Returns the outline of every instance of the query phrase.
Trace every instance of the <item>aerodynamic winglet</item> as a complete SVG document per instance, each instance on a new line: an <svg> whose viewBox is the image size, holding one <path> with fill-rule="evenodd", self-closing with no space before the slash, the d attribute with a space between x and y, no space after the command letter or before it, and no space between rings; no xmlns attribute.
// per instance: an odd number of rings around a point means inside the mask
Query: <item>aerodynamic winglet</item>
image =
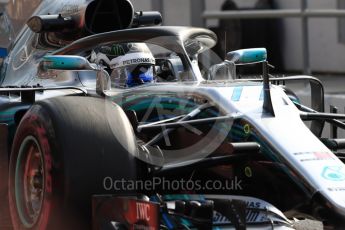
<svg viewBox="0 0 345 230"><path fill-rule="evenodd" d="M270 87L269 76L269 65L267 61L264 61L263 64L263 88L264 98L263 107L264 111L270 113L274 118L275 114L272 102Z"/></svg>

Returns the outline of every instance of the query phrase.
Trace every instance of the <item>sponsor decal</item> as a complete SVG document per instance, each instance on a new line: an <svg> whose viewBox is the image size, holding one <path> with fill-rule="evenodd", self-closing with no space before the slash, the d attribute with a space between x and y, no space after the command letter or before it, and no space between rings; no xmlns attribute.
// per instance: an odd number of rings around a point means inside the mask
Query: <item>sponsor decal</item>
<svg viewBox="0 0 345 230"><path fill-rule="evenodd" d="M94 196L92 205L93 209L93 221L95 229L102 229L109 224L111 224L115 227L117 225L122 224L126 224L128 230L158 230L160 221L160 206L158 203L150 202L139 200L135 197L123 197L101 196Z"/></svg>
<svg viewBox="0 0 345 230"><path fill-rule="evenodd" d="M150 210L150 205L146 203L136 203L137 219L138 220L143 220L149 222L150 220L150 214L149 216Z"/></svg>
<svg viewBox="0 0 345 230"><path fill-rule="evenodd" d="M295 156L298 157L301 162L317 161L328 160L335 160L335 156L332 154L328 152L300 152L298 153L294 153Z"/></svg>
<svg viewBox="0 0 345 230"><path fill-rule="evenodd" d="M259 218L260 214L260 211L248 210L246 212L246 222L250 223L255 222L265 221L268 218L264 218L262 216L260 220ZM213 223L216 224L228 224L232 222L228 219L228 218L217 212L214 212L213 219Z"/></svg>
<svg viewBox="0 0 345 230"><path fill-rule="evenodd" d="M260 213L259 211L250 211L246 212L246 218L247 222L253 222L257 221L258 217L259 217Z"/></svg>
<svg viewBox="0 0 345 230"><path fill-rule="evenodd" d="M153 54L145 53L130 53L125 55L117 57L111 60L109 66L110 64L110 68L113 69L127 66L143 64L150 64L154 65L155 63L155 58L151 55Z"/></svg>
<svg viewBox="0 0 345 230"><path fill-rule="evenodd" d="M264 216L266 215L260 215L260 211L258 210L246 210L246 222L254 222L265 221L268 219ZM213 217L213 223L218 224L228 224L232 222L226 217L219 213L215 211ZM258 209L261 207L261 203L259 202L250 201L246 202L246 207L249 209ZM262 216L261 217L261 218L258 217Z"/></svg>
<svg viewBox="0 0 345 230"><path fill-rule="evenodd" d="M132 59L123 61L123 66L135 64L140 64L144 63L151 64L155 62L154 59L150 58L134 58L136 59Z"/></svg>
<svg viewBox="0 0 345 230"><path fill-rule="evenodd" d="M327 180L334 181L344 181L345 179L345 175L343 166L325 166L322 172L322 177Z"/></svg>
<svg viewBox="0 0 345 230"><path fill-rule="evenodd" d="M250 201L252 202L247 202L247 208L260 208L261 204L260 202L254 202Z"/></svg>

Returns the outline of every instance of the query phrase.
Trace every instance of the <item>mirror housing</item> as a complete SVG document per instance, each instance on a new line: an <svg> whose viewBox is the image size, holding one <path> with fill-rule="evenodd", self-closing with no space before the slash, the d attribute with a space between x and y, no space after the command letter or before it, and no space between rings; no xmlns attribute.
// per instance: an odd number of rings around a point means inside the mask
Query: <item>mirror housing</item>
<svg viewBox="0 0 345 230"><path fill-rule="evenodd" d="M263 104L263 110L267 113L274 117L276 115L275 114L272 102L270 88L270 79L269 70L270 66L268 62L267 61L267 52L266 48L254 48L250 49L246 49L238 50L227 53L226 59L225 61L229 62L234 64L234 66L236 70L236 65L248 65L253 64L262 63L263 71L262 78L263 76L263 95L264 99Z"/></svg>
<svg viewBox="0 0 345 230"><path fill-rule="evenodd" d="M96 84L96 93L102 96L105 96L105 92L111 89L111 80L109 75L107 71L102 67L95 64L91 64L86 58L78 56L70 55L48 55L50 56L45 56L39 65L38 77L43 78L49 78L56 77L59 71L97 71Z"/></svg>
<svg viewBox="0 0 345 230"><path fill-rule="evenodd" d="M86 58L78 56L70 55L48 55L50 56L45 56L41 62L40 63L39 68L42 70L75 70L73 71L82 70L95 70L95 67L92 66Z"/></svg>
<svg viewBox="0 0 345 230"><path fill-rule="evenodd" d="M237 65L242 65L259 63L264 62L267 60L267 50L264 48L254 48L252 49L246 49L238 50L227 53L226 60L234 63Z"/></svg>

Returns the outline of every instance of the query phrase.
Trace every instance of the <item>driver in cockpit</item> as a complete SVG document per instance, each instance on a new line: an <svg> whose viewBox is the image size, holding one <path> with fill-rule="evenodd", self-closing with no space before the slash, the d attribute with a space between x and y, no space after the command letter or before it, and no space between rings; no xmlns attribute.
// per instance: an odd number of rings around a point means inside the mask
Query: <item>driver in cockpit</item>
<svg viewBox="0 0 345 230"><path fill-rule="evenodd" d="M145 43L125 43L123 44L115 44L101 47L96 50L93 50L91 54L90 61L97 64L104 66L108 70L111 77L112 86L118 88L125 88L132 87L154 82L155 80L155 59L151 52Z"/></svg>

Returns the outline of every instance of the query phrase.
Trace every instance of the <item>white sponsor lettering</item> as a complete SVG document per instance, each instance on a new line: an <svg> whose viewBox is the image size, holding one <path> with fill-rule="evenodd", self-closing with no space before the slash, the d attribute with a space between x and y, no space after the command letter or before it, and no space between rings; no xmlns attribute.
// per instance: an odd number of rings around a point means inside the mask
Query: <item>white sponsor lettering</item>
<svg viewBox="0 0 345 230"><path fill-rule="evenodd" d="M150 212L150 206L147 204L142 203L138 203L136 204L137 212L137 219L141 220L150 221L149 210Z"/></svg>

